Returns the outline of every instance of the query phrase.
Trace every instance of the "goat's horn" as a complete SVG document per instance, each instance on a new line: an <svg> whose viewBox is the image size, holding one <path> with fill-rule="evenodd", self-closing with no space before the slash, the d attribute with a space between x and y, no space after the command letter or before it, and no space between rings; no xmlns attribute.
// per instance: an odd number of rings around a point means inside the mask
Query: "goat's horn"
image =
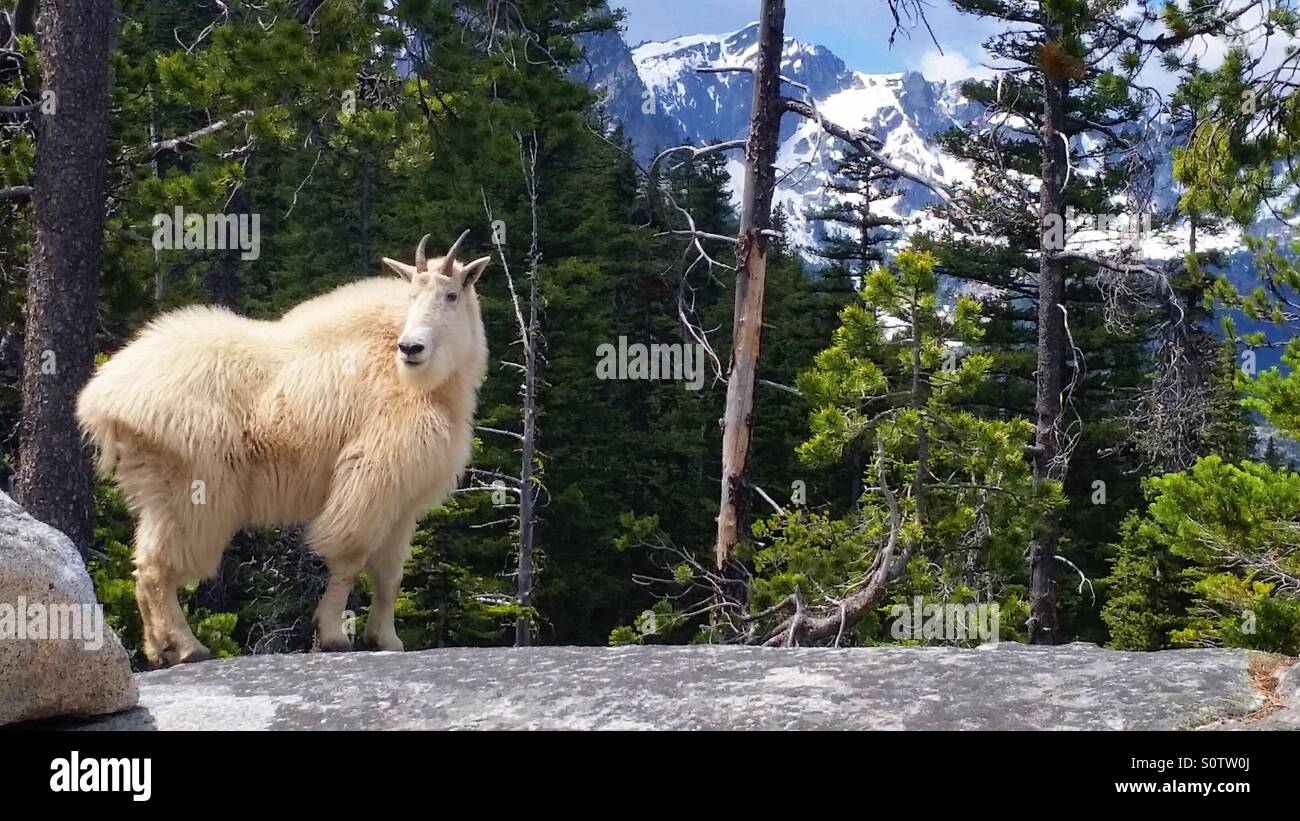
<svg viewBox="0 0 1300 821"><path fill-rule="evenodd" d="M442 275L450 277L453 271L453 266L457 252L462 243L471 231L467 228L457 239L450 248L443 260Z"/></svg>
<svg viewBox="0 0 1300 821"><path fill-rule="evenodd" d="M431 234L425 234L420 241L417 247L415 257L415 266L418 271L423 271L426 267L427 262L426 251L426 247L427 243L430 238Z"/></svg>

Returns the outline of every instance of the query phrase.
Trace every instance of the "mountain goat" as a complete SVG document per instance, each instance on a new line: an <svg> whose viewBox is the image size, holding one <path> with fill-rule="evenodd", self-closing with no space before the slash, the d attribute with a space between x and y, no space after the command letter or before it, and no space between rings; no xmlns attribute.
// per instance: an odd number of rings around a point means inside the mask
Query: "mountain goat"
<svg viewBox="0 0 1300 821"><path fill-rule="evenodd" d="M252 321L220 308L193 305L159 316L99 369L80 394L76 417L98 451L100 471L114 479L137 521L134 557L137 600L143 622L144 652L152 663L168 665L204 659L211 655L190 630L176 596L180 585L213 575L232 533L244 526L307 523L306 539L327 564L330 579L314 615L322 651L352 649L343 627L343 610L357 575L364 569L373 583L373 599L363 639L374 649L402 650L392 619L404 565L418 516L451 493L469 462L477 391L486 373L487 347L474 284L491 259L487 256L462 265L455 257L467 230L442 258L428 261L423 237L412 266L386 257L383 262L401 277L373 277L348 284L294 307L276 321Z"/></svg>

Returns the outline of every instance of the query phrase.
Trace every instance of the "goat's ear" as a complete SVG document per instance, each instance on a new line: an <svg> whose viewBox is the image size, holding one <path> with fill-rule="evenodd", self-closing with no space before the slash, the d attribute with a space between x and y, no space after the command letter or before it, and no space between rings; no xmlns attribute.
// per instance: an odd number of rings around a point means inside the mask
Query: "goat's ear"
<svg viewBox="0 0 1300 821"><path fill-rule="evenodd" d="M473 285L487 266L492 261L492 256L485 256L464 265L462 269L462 287L469 287Z"/></svg>
<svg viewBox="0 0 1300 821"><path fill-rule="evenodd" d="M391 258L383 257L383 263L396 274L408 280L412 279L416 272L415 266Z"/></svg>

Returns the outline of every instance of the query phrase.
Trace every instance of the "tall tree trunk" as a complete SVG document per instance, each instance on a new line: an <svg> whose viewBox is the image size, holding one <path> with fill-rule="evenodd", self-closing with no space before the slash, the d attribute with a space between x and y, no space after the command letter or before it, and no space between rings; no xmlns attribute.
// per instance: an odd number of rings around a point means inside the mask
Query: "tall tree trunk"
<svg viewBox="0 0 1300 821"><path fill-rule="evenodd" d="M850 451L851 455L850 464L851 476L850 509L856 511L860 509L861 496L863 492L863 473L864 469L862 447L862 440L858 438L853 440Z"/></svg>
<svg viewBox="0 0 1300 821"><path fill-rule="evenodd" d="M91 539L92 485L91 461L74 419L75 398L91 372L95 350L96 308L105 205L108 80L108 65L113 7L111 0L45 0L41 23L43 89L54 92L55 109L41 117L34 177L33 210L33 246L27 286L18 472L15 492L30 514L64 531L84 553Z"/></svg>
<svg viewBox="0 0 1300 821"><path fill-rule="evenodd" d="M1043 72L1043 121L1040 129L1042 153L1039 204L1040 241L1038 297L1035 479L1064 481L1066 467L1061 456L1060 423L1066 340L1064 302L1064 262L1052 252L1061 249L1051 247L1049 227L1063 225L1065 210L1064 190L1067 170L1066 146L1062 136L1065 128L1064 107L1068 82L1045 65ZM1030 614L1028 621L1028 636L1030 644L1054 644L1058 635L1055 566L1060 524L1053 517L1047 521L1031 549ZM1046 27L1049 45L1061 37L1061 26L1050 19ZM1057 230L1054 235L1064 237L1064 231Z"/></svg>
<svg viewBox="0 0 1300 821"><path fill-rule="evenodd" d="M237 267L241 251L237 248L232 247L220 250L215 260L202 275L202 286L213 304L235 310L238 303L238 284Z"/></svg>
<svg viewBox="0 0 1300 821"><path fill-rule="evenodd" d="M227 243L228 247L221 249L213 263L202 275L202 286L212 303L234 311L238 309L238 300L240 288L238 270L242 251L232 243ZM250 200L241 186L232 196L226 210L226 214L246 214L250 212Z"/></svg>
<svg viewBox="0 0 1300 821"><path fill-rule="evenodd" d="M370 198L372 186L373 164L368 158L362 158L359 177L359 269L363 275L369 273L372 269L370 242L371 203Z"/></svg>
<svg viewBox="0 0 1300 821"><path fill-rule="evenodd" d="M534 133L525 160L531 219L531 240L529 258L529 313L526 339L522 447L520 481L520 544L517 598L521 607L531 607L533 588L533 559L535 504L537 497L537 489L533 480L537 434L536 411L538 358L537 347L539 343L540 261L537 180L536 173L537 137ZM516 647L525 647L531 644L530 616L521 616L516 623ZM525 152L521 142L521 154Z"/></svg>
<svg viewBox="0 0 1300 821"><path fill-rule="evenodd" d="M767 238L762 232L771 228L771 206L775 182L775 163L781 114L780 73L785 13L785 0L762 0L757 58L753 71L753 91L749 134L745 152L746 171L737 250L736 290L729 371L723 425L721 499L717 524L716 567L725 574L731 575L730 561L732 549L749 532L751 496L750 459L756 367L761 345ZM737 581L728 593L735 600L743 599L743 585Z"/></svg>
<svg viewBox="0 0 1300 821"><path fill-rule="evenodd" d="M17 0L13 14L13 26L15 35L36 35L36 20L38 12L39 0Z"/></svg>
<svg viewBox="0 0 1300 821"><path fill-rule="evenodd" d="M443 648L449 645L448 609L450 606L450 593L444 589L438 612L437 633L437 647Z"/></svg>

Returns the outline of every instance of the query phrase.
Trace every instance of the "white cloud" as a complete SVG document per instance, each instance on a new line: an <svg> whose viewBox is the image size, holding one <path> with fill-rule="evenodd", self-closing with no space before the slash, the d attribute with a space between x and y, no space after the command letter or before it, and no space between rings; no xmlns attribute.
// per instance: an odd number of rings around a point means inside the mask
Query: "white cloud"
<svg viewBox="0 0 1300 821"><path fill-rule="evenodd" d="M993 76L994 72L985 66L974 64L968 58L956 51L941 53L935 48L922 55L918 69L925 78L932 81L957 81L969 79L985 79Z"/></svg>

